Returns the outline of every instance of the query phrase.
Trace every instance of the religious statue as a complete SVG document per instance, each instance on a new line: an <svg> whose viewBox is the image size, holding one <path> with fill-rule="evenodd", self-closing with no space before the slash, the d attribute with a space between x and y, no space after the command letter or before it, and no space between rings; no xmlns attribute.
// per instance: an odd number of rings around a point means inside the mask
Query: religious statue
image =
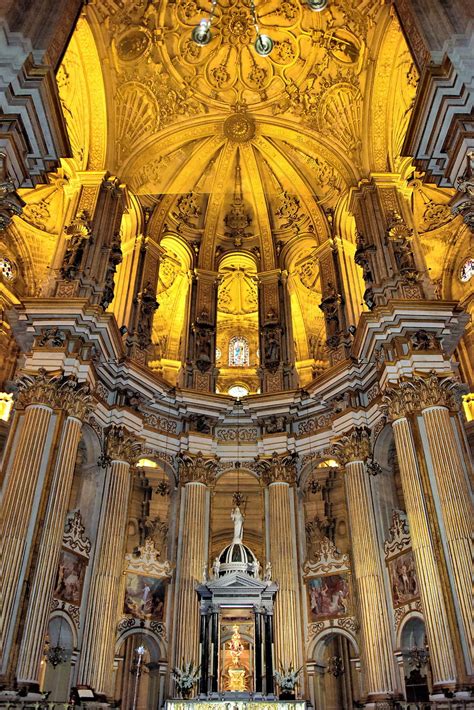
<svg viewBox="0 0 474 710"><path fill-rule="evenodd" d="M260 577L260 568L261 566L259 561L258 560L254 560L251 565L254 578L259 579Z"/></svg>
<svg viewBox="0 0 474 710"><path fill-rule="evenodd" d="M217 557L214 559L213 566L213 575L214 579L217 579L219 576L220 566L220 562L219 557Z"/></svg>
<svg viewBox="0 0 474 710"><path fill-rule="evenodd" d="M158 307L155 291L150 281L148 281L141 292L138 297L139 309L139 314L137 330L139 347L145 349L150 344L151 338L154 312Z"/></svg>
<svg viewBox="0 0 474 710"><path fill-rule="evenodd" d="M265 568L264 579L265 582L270 582L272 577L272 566L270 561L269 560L266 564Z"/></svg>
<svg viewBox="0 0 474 710"><path fill-rule="evenodd" d="M234 523L234 533L233 537L232 544L238 544L242 543L243 533L243 528L244 518L238 506L236 506L233 510L231 514L231 518Z"/></svg>
<svg viewBox="0 0 474 710"><path fill-rule="evenodd" d="M270 370L274 370L277 369L280 363L280 342L277 331L273 328L264 331L264 357L265 367Z"/></svg>
<svg viewBox="0 0 474 710"><path fill-rule="evenodd" d="M233 661L233 665L236 666L239 664L240 657L244 648L241 639L238 625L234 625L232 628L233 632L234 632L231 639L229 643L229 648L231 656Z"/></svg>

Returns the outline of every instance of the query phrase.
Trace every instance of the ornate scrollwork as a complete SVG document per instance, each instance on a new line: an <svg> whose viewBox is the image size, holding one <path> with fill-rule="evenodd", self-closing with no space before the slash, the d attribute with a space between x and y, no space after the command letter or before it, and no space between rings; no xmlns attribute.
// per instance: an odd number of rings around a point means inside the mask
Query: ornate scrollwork
<svg viewBox="0 0 474 710"><path fill-rule="evenodd" d="M384 543L384 547L385 557L388 558L398 554L403 551L411 547L411 543L407 520L404 511L394 509L392 515L392 524L389 530L389 538Z"/></svg>
<svg viewBox="0 0 474 710"><path fill-rule="evenodd" d="M66 522L63 537L63 546L64 546L86 557L89 557L91 549L91 540L85 535L85 531L80 510L76 510L70 514Z"/></svg>
<svg viewBox="0 0 474 710"><path fill-rule="evenodd" d="M328 537L324 537L319 543L315 558L313 562L307 561L303 567L303 572L305 576L313 576L317 575L350 570L349 555L339 552L335 545Z"/></svg>

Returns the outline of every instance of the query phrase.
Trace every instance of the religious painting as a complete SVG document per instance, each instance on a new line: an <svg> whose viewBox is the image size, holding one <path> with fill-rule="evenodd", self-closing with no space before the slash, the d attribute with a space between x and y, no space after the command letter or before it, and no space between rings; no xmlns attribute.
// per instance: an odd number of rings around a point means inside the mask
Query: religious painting
<svg viewBox="0 0 474 710"><path fill-rule="evenodd" d="M311 621L316 621L327 618L340 617L350 614L350 586L347 574L334 574L315 578L308 580L308 588L310 615Z"/></svg>
<svg viewBox="0 0 474 710"><path fill-rule="evenodd" d="M419 596L419 589L412 550L409 550L387 562L394 606L397 607L403 605Z"/></svg>
<svg viewBox="0 0 474 710"><path fill-rule="evenodd" d="M158 578L140 575L128 572L126 579L124 606L123 612L138 619L156 621L162 621L164 617L165 587L165 580Z"/></svg>
<svg viewBox="0 0 474 710"><path fill-rule="evenodd" d="M80 606L82 595L85 574L87 565L87 561L84 557L66 549L62 549L60 555L58 570L53 594L54 598L58 599L76 606Z"/></svg>

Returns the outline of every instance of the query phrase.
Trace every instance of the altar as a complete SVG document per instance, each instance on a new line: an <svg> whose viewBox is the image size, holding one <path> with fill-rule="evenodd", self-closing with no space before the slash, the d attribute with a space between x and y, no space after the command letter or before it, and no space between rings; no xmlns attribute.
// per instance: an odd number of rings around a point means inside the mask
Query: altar
<svg viewBox="0 0 474 710"><path fill-rule="evenodd" d="M248 696L245 698L231 698L225 697L221 700L167 700L165 706L165 710L306 710L307 706L307 702L300 700L291 701L271 700L260 700L252 699Z"/></svg>
<svg viewBox="0 0 474 710"><path fill-rule="evenodd" d="M242 542L243 532L243 519L237 506L233 511L234 537L230 545L226 546L214 561L211 579L206 579L195 588L200 602L200 665L199 698L211 698L213 703L218 697L223 710L233 710L236 705L241 710L248 710L255 705L255 710L264 710L259 698L265 697L273 701L275 690L273 648L273 605L278 586L271 578L271 566L267 564L263 573L259 562L251 550Z"/></svg>

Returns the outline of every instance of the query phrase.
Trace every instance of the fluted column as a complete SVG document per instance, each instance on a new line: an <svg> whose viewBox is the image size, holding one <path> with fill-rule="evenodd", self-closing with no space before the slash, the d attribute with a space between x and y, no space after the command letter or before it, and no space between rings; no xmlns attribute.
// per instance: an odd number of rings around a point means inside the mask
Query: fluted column
<svg viewBox="0 0 474 710"><path fill-rule="evenodd" d="M61 424L61 416L53 418L53 410L65 410L77 395L77 381L51 376L41 369L36 376L25 376L20 379L17 406L18 413L25 407L22 424L11 429L13 440L7 443L7 449L10 453L5 463L4 495L2 505L0 536L2 551L1 595L3 607L0 617L0 636L2 640L2 673L7 674L11 671L18 617L22 601L22 587L28 573L30 558L37 522L48 485L48 475L55 443L54 437ZM64 516L59 524L64 525Z"/></svg>
<svg viewBox="0 0 474 710"><path fill-rule="evenodd" d="M101 512L96 544L84 629L84 633L79 670L78 683L90 686L97 692L107 694L111 692L110 684L112 676L116 627L118 612L120 581L123 564L128 508L131 486L130 466L139 454L141 444L122 427L112 426L107 433L107 455L110 462L106 470Z"/></svg>
<svg viewBox="0 0 474 710"><path fill-rule="evenodd" d="M274 633L275 663L277 668L282 667L286 670L290 664L295 668L300 668L302 664L300 633L301 626L298 574L296 555L297 549L295 535L296 526L292 501L293 489L290 484L295 484L295 472L294 463L290 460L285 461L274 455L270 466L264 478L268 486L270 557L272 568L272 576L278 584L279 590L275 598L274 613Z"/></svg>
<svg viewBox="0 0 474 710"><path fill-rule="evenodd" d="M448 393L439 388L439 405L423 409L422 414L426 429L439 502L439 513L443 523L446 544L452 571L450 578L459 603L459 620L464 627L464 637L469 645L471 659L474 659L474 643L472 631L472 542L474 513L460 452L448 406ZM436 395L437 391L433 386L432 395ZM440 406L443 401L447 406Z"/></svg>
<svg viewBox="0 0 474 710"><path fill-rule="evenodd" d="M462 682L465 669L460 660L460 645L472 646L472 597L470 537L473 519L467 484L454 431L447 407L455 406L453 380L440 382L437 377L414 378L386 392L385 399L392 421L406 508L420 588L430 652L434 687L451 687ZM429 460L425 459L422 436L417 447L414 436L420 436L416 414L422 411L429 451ZM457 600L459 605L454 604L449 589L449 580ZM446 545L441 549L438 532L439 528ZM433 404L444 400L446 407ZM459 618L457 623L453 616L456 611ZM430 468L434 472L431 479L428 474Z"/></svg>
<svg viewBox="0 0 474 710"><path fill-rule="evenodd" d="M56 461L54 466L47 505L42 527L35 569L31 585L23 636L21 641L17 671L17 680L38 683L45 638L50 612L50 606L55 580L65 521L82 427L82 419L88 410L90 401L89 389L84 387L82 391L76 391L76 397L62 430Z"/></svg>
<svg viewBox="0 0 474 710"><path fill-rule="evenodd" d="M397 692L396 675L391 632L377 532L374 506L366 461L370 454L370 431L365 427L356 427L348 435L341 438L335 445L335 453L345 465L346 473L345 480L346 494L351 535L354 570L358 593L366 690L369 701L381 700Z"/></svg>
<svg viewBox="0 0 474 710"><path fill-rule="evenodd" d="M194 458L186 457L180 468L180 477L183 484L182 499L183 510L180 522L180 546L177 573L177 607L175 631L174 664L180 667L184 660L199 665L199 645L200 611L195 586L201 579L202 571L208 560L209 493L208 484L212 481L214 465L211 461L205 462L199 455Z"/></svg>

